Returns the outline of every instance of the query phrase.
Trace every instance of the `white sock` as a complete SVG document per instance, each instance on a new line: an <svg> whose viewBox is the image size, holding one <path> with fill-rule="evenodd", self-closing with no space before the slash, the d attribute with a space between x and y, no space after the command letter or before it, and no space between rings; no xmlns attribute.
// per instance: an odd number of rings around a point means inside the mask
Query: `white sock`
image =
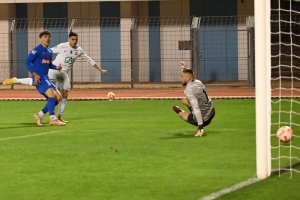
<svg viewBox="0 0 300 200"><path fill-rule="evenodd" d="M54 115L50 115L50 120L57 120L57 117Z"/></svg>
<svg viewBox="0 0 300 200"><path fill-rule="evenodd" d="M33 78L24 78L20 79L18 79L17 78L16 83L26 84L24 85L32 85L33 80L31 79Z"/></svg>
<svg viewBox="0 0 300 200"><path fill-rule="evenodd" d="M44 114L42 111L39 111L38 116L41 118L43 118Z"/></svg>
<svg viewBox="0 0 300 200"><path fill-rule="evenodd" d="M59 104L58 116L59 115L60 117L63 113L67 103L67 98L63 98Z"/></svg>

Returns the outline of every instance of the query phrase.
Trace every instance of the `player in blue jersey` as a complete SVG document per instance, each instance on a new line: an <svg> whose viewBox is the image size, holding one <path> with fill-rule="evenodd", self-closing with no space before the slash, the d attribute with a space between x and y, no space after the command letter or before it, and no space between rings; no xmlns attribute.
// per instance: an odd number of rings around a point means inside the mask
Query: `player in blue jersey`
<svg viewBox="0 0 300 200"><path fill-rule="evenodd" d="M32 75L33 81L36 88L39 93L46 97L47 103L45 107L38 113L34 115L35 119L36 119L37 125L41 126L42 119L43 115L49 112L50 116L50 120L49 125L56 125L61 126L66 124L58 120L55 114L55 107L62 99L60 94L55 85L49 80L48 73L49 69L61 70L62 68L60 63L58 66L52 64L51 59L52 61L52 54L53 54L52 50L48 47L51 40L51 34L48 30L43 30L39 35L41 43L32 50L29 54L25 62L26 66Z"/></svg>

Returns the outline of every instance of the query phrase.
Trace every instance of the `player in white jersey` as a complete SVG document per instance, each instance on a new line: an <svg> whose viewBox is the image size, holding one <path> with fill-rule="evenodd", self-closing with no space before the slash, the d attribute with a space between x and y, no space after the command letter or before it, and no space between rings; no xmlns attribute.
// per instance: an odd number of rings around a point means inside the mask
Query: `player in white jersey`
<svg viewBox="0 0 300 200"><path fill-rule="evenodd" d="M208 125L209 125L215 114L214 106L212 100L208 96L206 92L206 88L200 80L195 80L193 70L188 68L183 68L182 70L180 79L183 86L186 86L186 89L184 91L186 98L182 99L182 103L187 106L191 112L186 112L177 106L173 106L173 110L177 113L180 118L189 123L198 127L197 132L194 136L198 137L202 136L204 132L203 128Z"/></svg>
<svg viewBox="0 0 300 200"><path fill-rule="evenodd" d="M78 34L70 31L68 42L62 43L52 48L53 53L58 53L53 63L55 65L61 64L62 68L62 71L53 70L49 70L48 76L50 80L56 83L56 85L60 91L62 96L62 100L59 105L58 115L58 119L63 122L67 122L62 119L62 115L66 106L68 94L70 89L70 81L69 74L72 67L77 58L82 58L91 65L102 73L107 75L107 71L100 68L84 51L80 46L77 46L78 40ZM14 76L13 78L5 80L2 85L10 85L16 83L26 84L29 85L33 85L32 78L28 78L18 79ZM41 119L44 116L41 110L38 115Z"/></svg>

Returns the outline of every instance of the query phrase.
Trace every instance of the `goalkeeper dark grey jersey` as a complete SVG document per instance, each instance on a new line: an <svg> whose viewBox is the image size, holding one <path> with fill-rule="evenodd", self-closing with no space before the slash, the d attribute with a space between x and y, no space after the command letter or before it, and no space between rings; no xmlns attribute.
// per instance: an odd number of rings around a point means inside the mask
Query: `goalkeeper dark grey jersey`
<svg viewBox="0 0 300 200"><path fill-rule="evenodd" d="M188 83L184 92L185 95L188 101L191 106L193 115L194 115L194 119L198 122L198 125L203 123L203 122L208 120L213 114L214 112L214 108L212 100L207 95L205 86L203 84L200 80L192 80L194 81Z"/></svg>

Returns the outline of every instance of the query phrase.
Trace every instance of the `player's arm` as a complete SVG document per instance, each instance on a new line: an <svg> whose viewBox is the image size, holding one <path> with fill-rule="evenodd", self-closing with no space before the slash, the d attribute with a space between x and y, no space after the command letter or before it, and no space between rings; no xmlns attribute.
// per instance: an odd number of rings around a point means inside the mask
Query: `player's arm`
<svg viewBox="0 0 300 200"><path fill-rule="evenodd" d="M91 65L102 73L105 74L107 74L107 70L102 69L98 64L96 64L94 60L87 55L86 54L82 49L82 54L79 56Z"/></svg>
<svg viewBox="0 0 300 200"><path fill-rule="evenodd" d="M61 63L58 65L53 64L53 62L51 62L49 66L50 69L59 70L59 72L62 68ZM55 47L49 49L54 53L59 53L59 50L62 49L58 46L60 45L58 45ZM55 52L53 50L54 48Z"/></svg>
<svg viewBox="0 0 300 200"><path fill-rule="evenodd" d="M25 64L27 68L30 72L32 75L35 71L35 70L32 65L32 64L38 56L38 51L35 49L33 49L29 54L26 59Z"/></svg>
<svg viewBox="0 0 300 200"><path fill-rule="evenodd" d="M201 111L199 105L198 100L195 96L192 91L188 91L187 90L186 95L191 107L192 107L193 113L198 123L198 131L196 135L197 136L202 136L203 132L203 119Z"/></svg>
<svg viewBox="0 0 300 200"><path fill-rule="evenodd" d="M99 66L95 63L93 66L94 68L98 69L101 73L106 74L107 74L107 70L104 70Z"/></svg>
<svg viewBox="0 0 300 200"><path fill-rule="evenodd" d="M186 69L187 68L185 62L183 61L181 61L181 70Z"/></svg>
<svg viewBox="0 0 300 200"><path fill-rule="evenodd" d="M54 65L52 62L50 65L50 69L59 70L59 72L62 68L61 64L58 65Z"/></svg>
<svg viewBox="0 0 300 200"><path fill-rule="evenodd" d="M38 56L38 51L35 49L33 49L29 54L26 59L25 64L30 73L34 76L35 84L39 83L40 81L40 76L36 73L34 68L32 64Z"/></svg>

